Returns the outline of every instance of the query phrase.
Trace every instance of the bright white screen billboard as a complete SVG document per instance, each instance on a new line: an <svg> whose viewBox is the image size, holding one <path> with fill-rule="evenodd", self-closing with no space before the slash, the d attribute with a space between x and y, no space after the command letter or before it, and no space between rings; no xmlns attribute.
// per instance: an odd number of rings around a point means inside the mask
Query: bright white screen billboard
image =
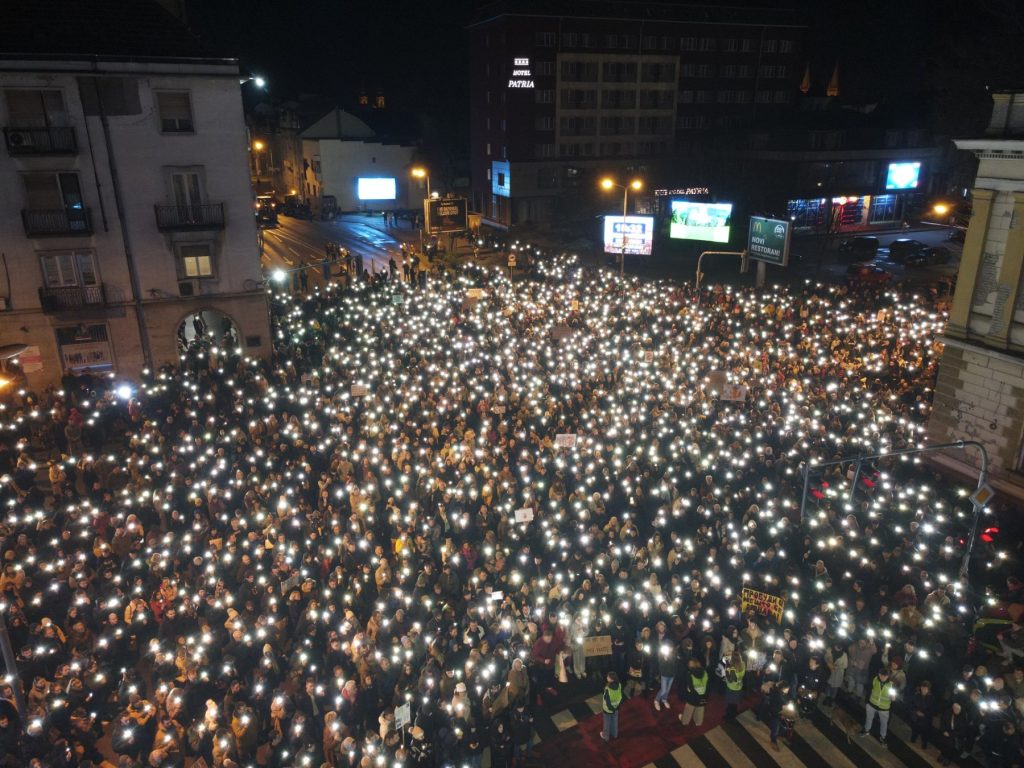
<svg viewBox="0 0 1024 768"><path fill-rule="evenodd" d="M886 181L886 190L893 190L914 189L918 186L920 179L921 162L893 162L888 165Z"/></svg>
<svg viewBox="0 0 1024 768"><path fill-rule="evenodd" d="M606 253L614 253L621 254L625 245L624 253L632 255L651 255L654 235L654 218L649 216L617 216L607 215L604 221L604 249Z"/></svg>
<svg viewBox="0 0 1024 768"><path fill-rule="evenodd" d="M733 203L709 203L671 200L670 238L725 243L729 242Z"/></svg>
<svg viewBox="0 0 1024 768"><path fill-rule="evenodd" d="M357 195L360 200L396 200L396 178L374 177L360 177L357 181Z"/></svg>

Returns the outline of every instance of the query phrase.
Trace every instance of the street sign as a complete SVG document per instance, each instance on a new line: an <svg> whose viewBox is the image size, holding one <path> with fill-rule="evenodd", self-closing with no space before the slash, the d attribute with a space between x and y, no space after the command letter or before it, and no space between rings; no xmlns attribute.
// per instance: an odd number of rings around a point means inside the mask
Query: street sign
<svg viewBox="0 0 1024 768"><path fill-rule="evenodd" d="M786 266L788 262L791 229L789 221L772 219L758 216L751 216L749 225L747 250L748 258L779 266Z"/></svg>
<svg viewBox="0 0 1024 768"><path fill-rule="evenodd" d="M468 230L468 207L466 198L442 198L425 200L424 203L427 232L431 234L462 232Z"/></svg>
<svg viewBox="0 0 1024 768"><path fill-rule="evenodd" d="M993 497L995 493L993 488L987 484L984 484L973 493L970 497L970 500L975 506L980 508L986 506Z"/></svg>

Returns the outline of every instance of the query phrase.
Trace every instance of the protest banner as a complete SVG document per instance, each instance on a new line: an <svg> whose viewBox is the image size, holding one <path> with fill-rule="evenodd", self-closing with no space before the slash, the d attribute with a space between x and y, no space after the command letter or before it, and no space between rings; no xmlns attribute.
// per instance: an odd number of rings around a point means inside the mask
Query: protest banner
<svg viewBox="0 0 1024 768"><path fill-rule="evenodd" d="M562 433L556 434L555 443L555 447L560 448L574 448L576 445L577 435L572 433Z"/></svg>
<svg viewBox="0 0 1024 768"><path fill-rule="evenodd" d="M784 607L784 602L783 598L749 588L743 588L741 594L741 611L751 609L762 615L775 617L776 621L781 623Z"/></svg>
<svg viewBox="0 0 1024 768"><path fill-rule="evenodd" d="M720 392L720 399L728 401L738 401L742 402L746 400L748 389L744 386L735 384L727 383L722 388Z"/></svg>
<svg viewBox="0 0 1024 768"><path fill-rule="evenodd" d="M528 523L534 519L534 513L531 508L528 507L515 510L515 522L520 523Z"/></svg>
<svg viewBox="0 0 1024 768"><path fill-rule="evenodd" d="M593 636L584 638L584 651L585 657L598 656L610 656L612 653L612 644L610 635L602 635L598 636Z"/></svg>
<svg viewBox="0 0 1024 768"><path fill-rule="evenodd" d="M364 397L369 394L369 390L366 386L357 384L353 384L351 387L350 393L352 397Z"/></svg>

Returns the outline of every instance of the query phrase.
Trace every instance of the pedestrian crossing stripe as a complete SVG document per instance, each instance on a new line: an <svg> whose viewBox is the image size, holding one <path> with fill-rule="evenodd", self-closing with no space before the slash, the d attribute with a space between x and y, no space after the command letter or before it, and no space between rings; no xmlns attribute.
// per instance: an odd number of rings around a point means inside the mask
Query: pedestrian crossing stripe
<svg viewBox="0 0 1024 768"><path fill-rule="evenodd" d="M934 748L924 751L909 744L909 728L892 717L887 741L890 749L880 744L874 736L866 738L850 737L841 716L830 717L827 710L818 710L812 717L799 719L791 740L779 737L779 752L771 747L769 729L748 710L738 717L691 739L656 761L646 764L643 768L906 768L925 768L937 765L938 752ZM572 717L567 709L557 715Z"/></svg>

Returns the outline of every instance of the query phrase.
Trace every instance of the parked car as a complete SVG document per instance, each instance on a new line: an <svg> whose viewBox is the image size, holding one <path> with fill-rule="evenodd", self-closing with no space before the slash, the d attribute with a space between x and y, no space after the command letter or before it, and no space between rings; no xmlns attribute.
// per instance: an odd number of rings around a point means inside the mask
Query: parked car
<svg viewBox="0 0 1024 768"><path fill-rule="evenodd" d="M966 230L965 228L958 227L951 229L947 237L950 242L962 244L965 242Z"/></svg>
<svg viewBox="0 0 1024 768"><path fill-rule="evenodd" d="M846 274L848 282L854 284L877 285L883 285L892 281L893 277L892 273L881 267L871 264L854 264L848 268Z"/></svg>
<svg viewBox="0 0 1024 768"><path fill-rule="evenodd" d="M917 267L936 264L944 264L949 262L951 257L951 252L947 248L939 246L929 247L907 256L905 260L905 265L909 267Z"/></svg>
<svg viewBox="0 0 1024 768"><path fill-rule="evenodd" d="M856 236L842 241L839 248L840 259L844 261L872 261L877 255L879 247L879 242L877 237L869 236Z"/></svg>
<svg viewBox="0 0 1024 768"><path fill-rule="evenodd" d="M900 238L889 244L889 259L896 262L904 262L910 255L918 253L925 250L930 247L926 244L918 240L909 238Z"/></svg>

